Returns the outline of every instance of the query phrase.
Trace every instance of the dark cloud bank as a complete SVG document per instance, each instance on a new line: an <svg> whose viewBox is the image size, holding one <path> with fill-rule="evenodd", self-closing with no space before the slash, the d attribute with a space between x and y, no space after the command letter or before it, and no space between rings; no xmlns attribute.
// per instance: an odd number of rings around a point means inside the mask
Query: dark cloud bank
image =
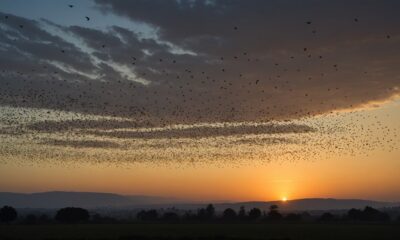
<svg viewBox="0 0 400 240"><path fill-rule="evenodd" d="M277 134L304 133L316 132L316 128L301 124L288 123L286 124L249 124L229 125L225 124L219 125L212 125L186 126L166 128L144 128L136 123L131 121L89 120L70 120L68 121L42 121L27 125L27 129L39 132L49 133L73 131L97 136L118 138L125 139L146 139L169 138L205 138L223 136L239 136L247 134ZM138 130L132 130L138 128Z"/></svg>
<svg viewBox="0 0 400 240"><path fill-rule="evenodd" d="M299 118L328 112L338 109L353 108L372 101L383 101L399 93L400 73L400 17L398 13L400 2L396 1L169 1L161 0L115 1L95 0L97 8L105 14L114 14L126 17L133 21L144 23L157 31L157 38L145 38L132 30L112 25L107 30L92 29L80 26L60 26L45 20L33 20L0 12L0 104L21 107L36 107L102 115L127 117L152 126L214 122L268 121Z"/></svg>

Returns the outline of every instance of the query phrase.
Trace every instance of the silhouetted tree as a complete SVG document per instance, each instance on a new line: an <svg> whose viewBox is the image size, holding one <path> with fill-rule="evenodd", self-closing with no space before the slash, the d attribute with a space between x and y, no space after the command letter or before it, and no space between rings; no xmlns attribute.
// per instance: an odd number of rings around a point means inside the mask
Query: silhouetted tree
<svg viewBox="0 0 400 240"><path fill-rule="evenodd" d="M152 210L144 210L140 211L137 215L137 219L144 221L154 221L158 219L158 212L154 209L150 209Z"/></svg>
<svg viewBox="0 0 400 240"><path fill-rule="evenodd" d="M89 213L86 209L73 207L66 207L68 208L63 208L57 211L55 218L57 221L65 223L72 223L85 222L89 220Z"/></svg>
<svg viewBox="0 0 400 240"><path fill-rule="evenodd" d="M235 210L232 209L232 208L228 208L224 210L223 215L224 216L222 216L224 220L235 220L237 218L237 214L236 214Z"/></svg>
<svg viewBox="0 0 400 240"><path fill-rule="evenodd" d="M389 215L376 209L369 206L366 206L363 211L363 220L368 221L386 221L390 220L390 219Z"/></svg>
<svg viewBox="0 0 400 240"><path fill-rule="evenodd" d="M197 218L200 220L205 220L207 219L207 215L206 210L205 208L200 208L199 210L198 208L197 214Z"/></svg>
<svg viewBox="0 0 400 240"><path fill-rule="evenodd" d="M244 220L246 217L246 211L244 206L241 206L239 210L238 216L240 220Z"/></svg>
<svg viewBox="0 0 400 240"><path fill-rule="evenodd" d="M327 213L324 213L320 216L318 220L322 222L331 222L335 219L334 215L329 212L325 212Z"/></svg>
<svg viewBox="0 0 400 240"><path fill-rule="evenodd" d="M215 215L215 209L213 205L212 204L208 204L210 205L207 205L206 210L207 217L210 219L214 217Z"/></svg>
<svg viewBox="0 0 400 240"><path fill-rule="evenodd" d="M373 208L369 206L366 206L362 211L357 209L353 209L349 210L347 214L347 218L351 220L362 221L389 221L390 219L389 215L385 213Z"/></svg>
<svg viewBox="0 0 400 240"><path fill-rule="evenodd" d="M197 216L198 219L201 220L210 220L214 218L215 216L215 209L213 205L212 204L208 204L206 208L202 208L198 209Z"/></svg>
<svg viewBox="0 0 400 240"><path fill-rule="evenodd" d="M347 217L352 220L362 220L363 217L362 216L363 214L361 210L352 208L352 209L349 210L347 214Z"/></svg>
<svg viewBox="0 0 400 240"><path fill-rule="evenodd" d="M254 208L250 210L248 215L249 219L254 220L259 219L261 216L261 210L257 208Z"/></svg>
<svg viewBox="0 0 400 240"><path fill-rule="evenodd" d="M9 206L5 206L0 209L0 221L3 222L8 223L13 221L16 220L17 216L18 216L17 212L13 207Z"/></svg>
<svg viewBox="0 0 400 240"><path fill-rule="evenodd" d="M268 220L276 221L281 219L282 217L283 216L279 213L278 208L278 206L276 205L271 205L270 208L268 215Z"/></svg>

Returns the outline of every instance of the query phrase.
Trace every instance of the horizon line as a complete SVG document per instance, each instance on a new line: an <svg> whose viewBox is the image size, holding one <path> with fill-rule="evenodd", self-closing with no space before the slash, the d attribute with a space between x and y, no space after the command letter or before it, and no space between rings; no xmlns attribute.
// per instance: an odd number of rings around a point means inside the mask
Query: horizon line
<svg viewBox="0 0 400 240"><path fill-rule="evenodd" d="M227 199L223 200L192 199L183 197L169 196L152 195L140 194L127 194L111 192L82 191L66 190L51 190L47 191L27 192L20 192L0 191L0 194L4 193L15 194L23 194L30 195L34 194L57 193L76 193L99 194L107 194L120 196L127 197L148 197L170 199L174 199L180 201L188 201L188 203L204 203L227 204L241 203L268 202L282 202L282 203L286 202L304 200L310 200L314 199L323 200L349 200L368 201L390 203L400 203L400 199L398 200L381 200L361 198L353 198L319 197L308 197L288 199L284 201L282 199L268 200L231 200Z"/></svg>

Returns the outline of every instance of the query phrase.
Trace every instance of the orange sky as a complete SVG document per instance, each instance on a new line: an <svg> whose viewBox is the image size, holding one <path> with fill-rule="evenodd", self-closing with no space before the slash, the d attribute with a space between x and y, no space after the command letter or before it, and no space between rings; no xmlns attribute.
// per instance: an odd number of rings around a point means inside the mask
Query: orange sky
<svg viewBox="0 0 400 240"><path fill-rule="evenodd" d="M391 152L387 152L383 147L375 150L357 154L351 156L345 152L339 154L325 153L323 146L317 156L311 156L307 152L301 160L289 160L276 156L268 162L262 162L249 160L233 164L215 164L209 163L183 167L177 163L159 165L146 163L124 164L85 163L77 164L58 164L53 162L37 164L33 163L14 163L9 161L0 166L0 191L31 192L55 190L111 192L125 194L138 194L164 196L200 200L272 200L287 197L287 199L317 197L350 198L358 198L395 201L400 199L400 166L399 136L397 136L397 148ZM388 116L381 121L394 131L399 129L399 103L395 102L373 110L369 110L364 114L369 114L368 122L376 116ZM380 137L377 129L374 135Z"/></svg>
<svg viewBox="0 0 400 240"><path fill-rule="evenodd" d="M273 162L269 164L236 168L230 167L202 167L178 169L171 167L152 167L136 165L128 169L116 166L92 166L83 165L78 167L14 166L0 169L2 179L0 186L1 190L24 192L58 190L112 192L127 194L139 194L169 196L173 196L200 200L204 199L233 200L271 200L286 197L290 199L296 198L319 197L352 198L360 198L390 200L398 200L400 196L400 177L398 173L400 166L398 159L399 151L391 154L376 153L367 158L358 158L322 159L313 161L305 161L293 163L283 162L284 163Z"/></svg>

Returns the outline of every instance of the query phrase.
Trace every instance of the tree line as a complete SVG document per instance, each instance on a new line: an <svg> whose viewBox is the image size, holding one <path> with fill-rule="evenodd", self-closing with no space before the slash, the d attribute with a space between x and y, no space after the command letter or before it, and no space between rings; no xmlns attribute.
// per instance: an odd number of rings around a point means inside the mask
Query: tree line
<svg viewBox="0 0 400 240"><path fill-rule="evenodd" d="M294 222L292 223L311 222L329 223L336 222L391 222L395 221L400 222L400 215L396 218L392 219L387 213L368 206L363 209L351 209L344 214L340 215L336 215L329 212L326 212L318 216L311 216L308 212L282 214L277 205L271 205L267 211L262 211L258 208L251 208L248 212L243 205L237 212L233 208L228 208L217 214L215 208L212 204L208 204L205 208L200 208L195 212L187 211L180 215L176 210L161 211L154 209L142 210L138 212L134 218L126 220L117 219L107 216L103 216L97 213L91 213L86 209L75 207L68 207L60 209L56 212L55 216L51 218L44 214L40 215L29 214L22 217L18 217L18 213L16 209L10 206L5 206L0 209L0 222L7 224L16 223L29 224L52 223L120 223L133 222L154 223L158 222L173 223L186 223L207 222L224 223L247 222L273 222L277 223L282 222Z"/></svg>

